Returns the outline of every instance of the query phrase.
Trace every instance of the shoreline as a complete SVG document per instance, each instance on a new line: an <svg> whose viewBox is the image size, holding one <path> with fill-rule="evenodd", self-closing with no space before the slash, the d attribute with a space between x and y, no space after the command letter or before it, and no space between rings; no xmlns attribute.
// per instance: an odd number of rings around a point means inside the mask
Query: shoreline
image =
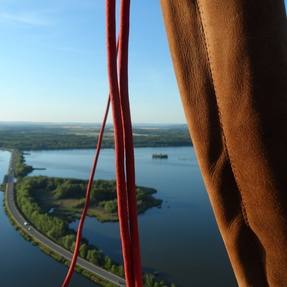
<svg viewBox="0 0 287 287"><path fill-rule="evenodd" d="M4 207L4 211L6 214L11 224L20 235L34 246L37 246L44 254L49 256L51 257L58 262L63 264L68 267L70 263L70 261L66 259L57 253L56 253L52 250L46 245L32 237L25 228L19 224L12 214L12 213L7 203L7 195L6 197L7 192L5 190L4 194L4 198L2 203ZM82 268L77 265L74 270L81 275L95 283L105 287L109 287L111 283L108 283L104 280L92 273Z"/></svg>
<svg viewBox="0 0 287 287"><path fill-rule="evenodd" d="M11 211L7 205L6 199L8 196L7 187L8 189L9 180L6 186L5 198L4 202L5 204L5 211L10 220L19 232L26 240L30 241L33 245L37 245L44 253L50 256L59 262L68 265L69 261L57 253L56 253L40 241L40 242L33 237L32 237L30 233L21 226L15 219L11 213ZM167 286L173 287L176 286L172 283L163 282L163 278L158 277L159 272L155 272L149 273L144 272L144 282L153 282L148 286L169 287ZM107 281L103 280L93 273L91 273L85 269L76 267L76 271L92 281L103 286L126 286L124 285L115 285L111 283L106 283ZM23 156L23 151L13 150L11 154L9 167L8 170L8 175L14 172L12 171L11 165L15 164L15 159L13 157L17 151ZM41 232L33 225L30 227L44 236L48 238L47 235ZM68 251L70 250L53 240L54 244L58 244L58 246ZM25 158L22 157L22 162L23 166L30 167L25 164ZM106 254L102 253L105 258L110 258ZM115 261L111 260L112 265L117 263ZM116 273L112 272L110 273L118 276ZM88 242L87 240L83 239L83 242ZM95 266L99 266L92 263L89 263ZM109 269L105 269L106 271L110 272ZM74 229L70 231L74 233ZM23 215L22 211L19 212ZM80 256L79 259L83 260ZM25 178L27 174L23 176ZM120 267L120 265L117 266Z"/></svg>

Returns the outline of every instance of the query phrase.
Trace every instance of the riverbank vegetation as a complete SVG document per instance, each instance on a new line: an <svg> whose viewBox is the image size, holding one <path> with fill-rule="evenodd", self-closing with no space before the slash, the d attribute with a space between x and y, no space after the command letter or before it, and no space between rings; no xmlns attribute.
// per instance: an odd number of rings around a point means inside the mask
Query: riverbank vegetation
<svg viewBox="0 0 287 287"><path fill-rule="evenodd" d="M4 177L2 183L0 185L0 191L5 191L6 186L8 179L8 175L4 175Z"/></svg>
<svg viewBox="0 0 287 287"><path fill-rule="evenodd" d="M61 198L67 198L67 190L65 186L71 185L72 199L78 197L76 187L82 185L84 181L72 180L68 180L56 178L40 177L26 177L17 182L16 187L16 203L23 214L33 226L48 237L68 250L73 251L74 249L76 235L74 230L69 228L69 220L62 214L57 216L55 212L49 213L47 209L48 206L43 205L43 202L39 204L45 197L47 198L51 196L50 193L54 193L53 196ZM124 276L123 266L116 263L109 257L104 255L102 251L95 246L90 244L85 240L82 240L79 253L82 258L111 272L120 276ZM144 278L146 287L159 287L170 286L161 281L157 280L153 274L145 274ZM114 182L101 181L98 187L104 184L110 187L114 187ZM100 189L98 198L107 199L104 191ZM45 196L39 196L39 192L45 194ZM93 193L97 194L97 187ZM111 193L109 198L112 198L113 191ZM60 187L59 191L56 187Z"/></svg>
<svg viewBox="0 0 287 287"><path fill-rule="evenodd" d="M17 150L13 150L11 154L12 168L14 172L15 177L20 178L24 177L33 171L33 167L31 166L26 164L25 160L24 155L21 151Z"/></svg>

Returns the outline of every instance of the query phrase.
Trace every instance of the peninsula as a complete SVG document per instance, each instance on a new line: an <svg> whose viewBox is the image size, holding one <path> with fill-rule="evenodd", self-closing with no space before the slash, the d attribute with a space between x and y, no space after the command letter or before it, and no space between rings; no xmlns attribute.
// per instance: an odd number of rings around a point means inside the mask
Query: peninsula
<svg viewBox="0 0 287 287"><path fill-rule="evenodd" d="M83 180L73 179L51 178L53 177L36 176L38 177L26 177L17 184L17 197L18 199L27 192L29 193L28 199L30 203L35 202L43 213L48 213L63 219L64 220L69 222L79 218L81 212L84 205L87 182ZM88 213L89 216L96 217L98 221L118 221L117 208L117 203L116 184L114 180L97 180L94 183L91 193L90 207ZM136 196L138 213L142 213L153 207L161 207L162 200L154 198L153 194L157 193L155 189L144 187L136 187Z"/></svg>
<svg viewBox="0 0 287 287"><path fill-rule="evenodd" d="M9 217L18 228L24 236L40 247L43 251L59 261L67 264L66 258L70 256L74 249L76 235L74 230L70 228L69 223L78 217L83 204L86 182L82 180L45 177L41 176L30 177L26 176L33 170L33 167L26 164L22 151L13 151L9 171L5 204ZM80 256L79 261L82 265L77 267L77 271L94 281L103 286L113 286L105 280L117 282L116 286L122 286L120 282L124 276L123 266L119 264L103 253L103 252L83 238L80 248ZM116 221L117 217L116 212L117 206L116 202L115 181L100 180L96 181L92 194L92 207L89 215L94 216L103 221ZM154 189L145 187L137 187L137 204L139 213L145 212L149 208L162 205L160 200L153 197L156 192ZM176 285L162 281L155 273L144 273L144 286L149 287L172 287ZM17 176L17 182L14 184L13 174ZM13 195L14 190L13 185L15 185L15 195ZM21 220L21 217L26 218Z"/></svg>

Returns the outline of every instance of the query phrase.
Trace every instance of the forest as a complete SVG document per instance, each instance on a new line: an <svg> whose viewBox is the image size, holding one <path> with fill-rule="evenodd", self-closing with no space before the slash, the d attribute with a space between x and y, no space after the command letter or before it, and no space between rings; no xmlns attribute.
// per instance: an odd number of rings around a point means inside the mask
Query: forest
<svg viewBox="0 0 287 287"><path fill-rule="evenodd" d="M95 148L99 131L99 125L83 124L6 124L0 123L0 148L5 149L16 149L24 151L35 150L68 149L84 149ZM133 135L134 143L135 147L153 147L176 146L188 146L192 145L190 137L186 125L175 125L165 126L161 125L155 126L143 126L134 126ZM111 125L107 125L102 146L104 148L113 148L113 129Z"/></svg>

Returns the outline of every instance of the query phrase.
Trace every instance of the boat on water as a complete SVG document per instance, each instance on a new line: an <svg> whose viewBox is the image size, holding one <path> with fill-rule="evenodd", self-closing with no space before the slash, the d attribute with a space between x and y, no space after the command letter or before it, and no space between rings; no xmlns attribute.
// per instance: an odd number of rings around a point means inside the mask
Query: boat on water
<svg viewBox="0 0 287 287"><path fill-rule="evenodd" d="M158 154L153 154L152 157L154 159L168 159L168 154L164 154L160 153Z"/></svg>

